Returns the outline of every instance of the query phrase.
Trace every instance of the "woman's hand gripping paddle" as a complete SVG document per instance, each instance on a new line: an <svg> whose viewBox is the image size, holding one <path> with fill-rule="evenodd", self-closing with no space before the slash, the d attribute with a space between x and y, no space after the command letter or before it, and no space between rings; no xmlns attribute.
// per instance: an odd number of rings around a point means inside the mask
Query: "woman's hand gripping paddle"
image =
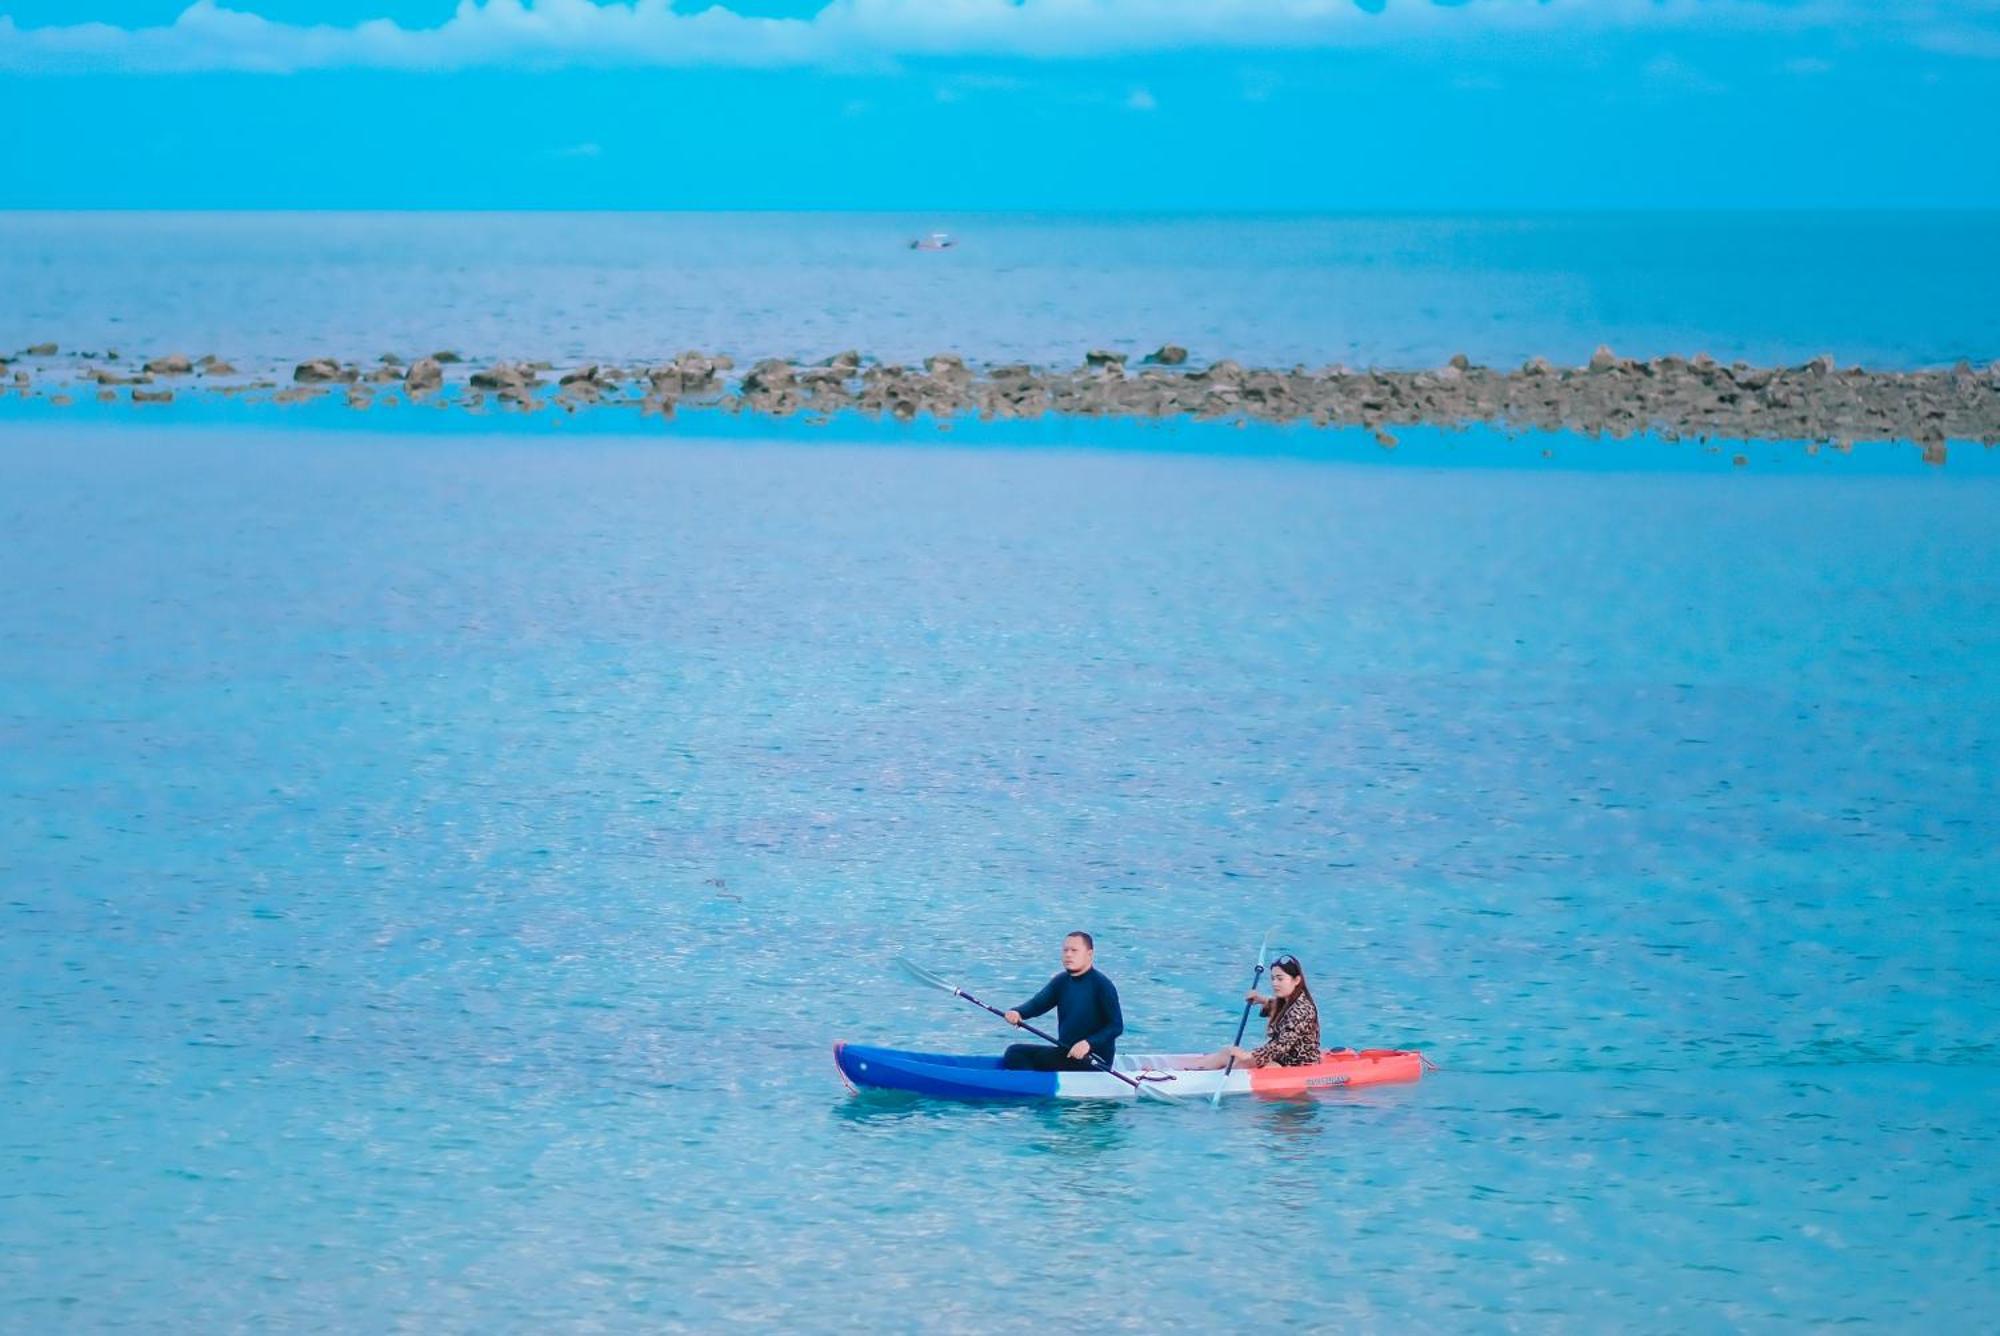
<svg viewBox="0 0 2000 1336"><path fill-rule="evenodd" d="M1271 934L1267 931L1261 944L1250 990L1253 994L1265 970L1269 939ZM1233 1070L1236 1060L1233 1052L1223 1072L1223 1081L1219 1082L1211 1098L1211 1106L1218 1105L1228 1076ZM1253 1003L1246 999L1233 1047L1240 1047L1242 1042Z"/></svg>

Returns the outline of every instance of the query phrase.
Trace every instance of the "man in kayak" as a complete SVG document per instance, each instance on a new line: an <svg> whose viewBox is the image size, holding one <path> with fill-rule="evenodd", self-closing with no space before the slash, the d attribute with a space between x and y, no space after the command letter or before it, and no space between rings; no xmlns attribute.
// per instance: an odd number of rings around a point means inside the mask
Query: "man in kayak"
<svg viewBox="0 0 2000 1336"><path fill-rule="evenodd" d="M1115 1056L1115 1041L1124 1028L1117 991L1109 978L1094 968L1094 943L1090 934L1076 930L1063 939L1062 970L1030 1000L1004 1014L1008 1023L1018 1027L1025 1018L1037 1017L1054 1008L1058 1014L1058 1045L1018 1044L1008 1047L1001 1064L1008 1069L1050 1071L1095 1069L1094 1057L1108 1065Z"/></svg>

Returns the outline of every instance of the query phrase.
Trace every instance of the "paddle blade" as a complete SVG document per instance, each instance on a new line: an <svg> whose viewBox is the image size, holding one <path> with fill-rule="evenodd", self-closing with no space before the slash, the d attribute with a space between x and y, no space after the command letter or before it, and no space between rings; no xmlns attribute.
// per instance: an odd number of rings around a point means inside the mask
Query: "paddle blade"
<svg viewBox="0 0 2000 1336"><path fill-rule="evenodd" d="M915 981L948 992L956 993L958 991L955 985L907 958L898 957L898 965Z"/></svg>

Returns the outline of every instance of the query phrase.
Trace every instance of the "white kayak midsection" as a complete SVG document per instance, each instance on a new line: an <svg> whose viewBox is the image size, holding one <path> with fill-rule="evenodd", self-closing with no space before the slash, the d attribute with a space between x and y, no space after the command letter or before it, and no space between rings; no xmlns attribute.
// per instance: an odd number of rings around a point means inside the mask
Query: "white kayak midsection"
<svg viewBox="0 0 2000 1336"><path fill-rule="evenodd" d="M1166 1096L1210 1098L1217 1094L1248 1094L1253 1089L1248 1069L1240 1065L1233 1071L1188 1069L1183 1064L1196 1060L1199 1054L1159 1055L1119 1055L1113 1063L1117 1071ZM1104 1071L1066 1072L1058 1073L1056 1097L1066 1099L1137 1098L1140 1091L1127 1081Z"/></svg>

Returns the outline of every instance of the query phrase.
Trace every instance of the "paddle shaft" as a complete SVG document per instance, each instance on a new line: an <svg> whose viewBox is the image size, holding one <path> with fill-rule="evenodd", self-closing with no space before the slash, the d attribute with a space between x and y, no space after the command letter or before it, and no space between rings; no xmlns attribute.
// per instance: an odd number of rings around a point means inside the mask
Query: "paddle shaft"
<svg viewBox="0 0 2000 1336"><path fill-rule="evenodd" d="M1233 1047L1240 1047L1254 1003L1246 1001L1242 1014ZM1260 960L1253 973L1252 993L1260 980L1265 968ZM1233 1052L1224 1070L1225 1079L1233 1070L1236 1058Z"/></svg>
<svg viewBox="0 0 2000 1336"><path fill-rule="evenodd" d="M1093 1051L1088 1056L1088 1060L1098 1065L1098 1069L1123 1081L1137 1090L1144 1092L1146 1087L1139 1081L1117 1070L1100 1055ZM1006 1012L988 1004L962 989L953 986L953 994L1004 1020L1008 1017ZM1059 1040L1024 1020L1019 1023L1020 1028L1052 1045L1060 1047Z"/></svg>

